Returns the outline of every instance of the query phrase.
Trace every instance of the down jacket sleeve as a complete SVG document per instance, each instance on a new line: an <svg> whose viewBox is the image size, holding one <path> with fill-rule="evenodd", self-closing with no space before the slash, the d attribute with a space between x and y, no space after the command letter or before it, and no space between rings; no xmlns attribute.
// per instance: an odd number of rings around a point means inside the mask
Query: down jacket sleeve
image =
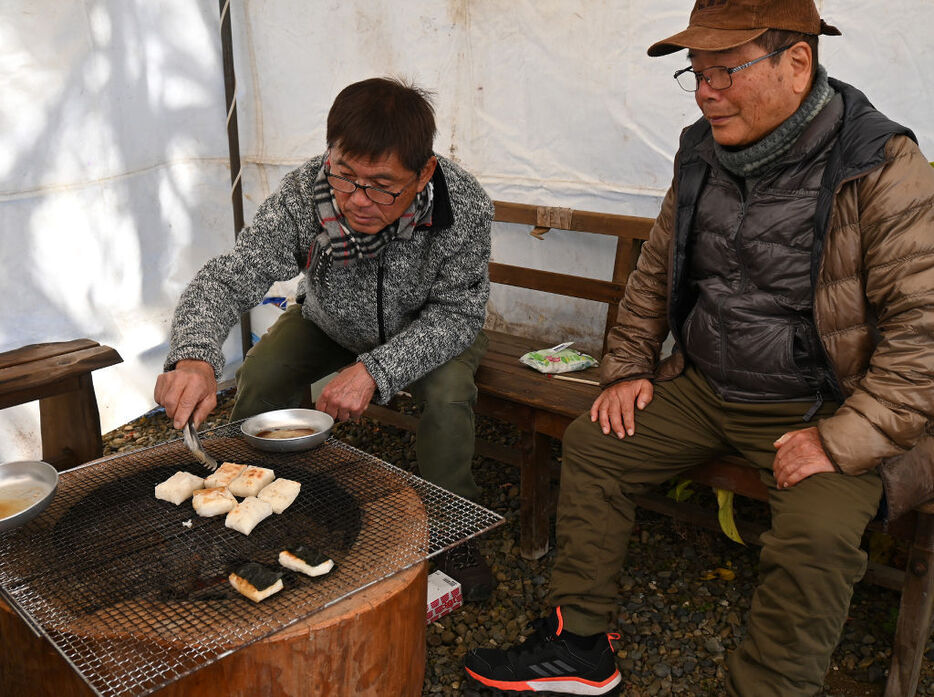
<svg viewBox="0 0 934 697"><path fill-rule="evenodd" d="M668 333L667 300L671 237L673 233L675 192L672 186L665 197L649 238L642 247L635 270L630 274L622 301L619 306L616 323L607 336L607 352L601 363L600 383L603 388L619 381L654 377L662 345Z"/></svg>
<svg viewBox="0 0 934 697"><path fill-rule="evenodd" d="M860 245L835 245L835 254L861 254L854 279L839 278L834 285L841 286L852 280L863 287L863 293L839 297L829 310L839 317L848 315L847 302L867 304L865 321L877 331L871 332L857 326L838 326L822 337L848 396L836 414L818 424L821 437L828 454L843 472L855 475L877 467L882 460L909 451L934 423L934 170L913 142L901 135L888 141L885 165L847 186L838 194L836 215L841 226L856 231ZM875 334L876 345L860 346ZM840 260L825 257L824 266Z"/></svg>

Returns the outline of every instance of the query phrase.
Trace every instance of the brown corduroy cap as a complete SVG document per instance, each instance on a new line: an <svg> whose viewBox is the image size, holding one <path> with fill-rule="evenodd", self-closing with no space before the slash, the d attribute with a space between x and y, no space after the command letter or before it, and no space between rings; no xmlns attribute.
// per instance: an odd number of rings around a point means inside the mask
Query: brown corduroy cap
<svg viewBox="0 0 934 697"><path fill-rule="evenodd" d="M809 34L840 35L839 29L821 20L813 0L696 0L687 29L652 45L648 50L648 56L656 57L669 54L685 48L709 51L719 51L737 47L758 37L770 29L776 29Z"/></svg>

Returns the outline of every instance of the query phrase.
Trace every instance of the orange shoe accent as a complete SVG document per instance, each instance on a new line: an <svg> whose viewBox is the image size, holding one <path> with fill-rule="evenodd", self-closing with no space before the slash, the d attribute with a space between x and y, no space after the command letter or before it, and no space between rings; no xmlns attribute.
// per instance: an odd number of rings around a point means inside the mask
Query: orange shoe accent
<svg viewBox="0 0 934 697"><path fill-rule="evenodd" d="M560 606L555 608L558 622L557 621L557 625L556 636L560 636L563 630L563 617Z"/></svg>
<svg viewBox="0 0 934 697"><path fill-rule="evenodd" d="M599 682L572 676L563 676L536 678L526 681L500 681L487 678L476 673L469 668L465 667L465 671L473 678L484 685L505 691L539 691L536 686L548 683L567 682L575 682L595 688L600 688L616 684L622 679L618 669L606 679Z"/></svg>
<svg viewBox="0 0 934 697"><path fill-rule="evenodd" d="M465 667L465 671L473 678L483 684L498 689L505 691L532 691L535 689L525 682L517 681L513 682L499 681L484 677L476 673L469 668Z"/></svg>
<svg viewBox="0 0 934 697"><path fill-rule="evenodd" d="M597 682L578 677L570 676L560 676L536 678L527 682L531 683L544 683L564 681L569 682L571 681L598 688L606 686L615 681L621 677L618 670L604 681Z"/></svg>

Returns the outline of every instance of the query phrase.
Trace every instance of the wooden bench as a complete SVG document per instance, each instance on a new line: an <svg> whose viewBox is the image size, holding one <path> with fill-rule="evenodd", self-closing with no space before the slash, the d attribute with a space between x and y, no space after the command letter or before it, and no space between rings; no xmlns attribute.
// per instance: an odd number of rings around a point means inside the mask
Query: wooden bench
<svg viewBox="0 0 934 697"><path fill-rule="evenodd" d="M524 557L539 558L548 551L549 519L555 508L556 488L552 485L552 439L561 439L568 424L588 410L599 391L596 367L569 375L573 380L556 379L539 373L519 363L518 358L525 352L553 344L566 337L527 337L487 330L491 343L475 378L479 393L477 411L517 426L521 435L517 449L477 440L477 454L517 466L520 471L520 547ZM496 222L529 225L533 236L541 240L561 230L610 236L616 239L613 269L610 280L587 278L495 262L489 264L491 282L607 304L604 337L615 322L616 311L643 240L648 238L653 219L496 201ZM925 645L930 632L934 595L934 506L929 505L908 514L889 526L888 533L911 542L906 572L872 563L865 579L901 592L901 600L885 697L907 697L915 694ZM768 492L752 465L739 457L725 457L693 468L685 476L693 481L765 502ZM716 512L689 502L677 502L660 492L636 497L636 505L712 529L719 529ZM415 419L390 408L371 406L366 414L386 423L414 431ZM763 530L739 520L738 527L745 540L755 542ZM882 524L875 520L869 528L880 529Z"/></svg>
<svg viewBox="0 0 934 697"><path fill-rule="evenodd" d="M91 375L92 371L122 362L120 355L113 349L88 339L78 339L72 341L30 345L0 354L0 410L39 399L42 459L61 470L101 457L103 446L99 413Z"/></svg>

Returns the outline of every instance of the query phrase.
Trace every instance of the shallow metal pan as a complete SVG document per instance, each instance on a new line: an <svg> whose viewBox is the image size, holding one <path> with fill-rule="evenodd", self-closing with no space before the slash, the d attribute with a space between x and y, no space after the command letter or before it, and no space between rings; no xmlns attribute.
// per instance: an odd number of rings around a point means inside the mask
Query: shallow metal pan
<svg viewBox="0 0 934 697"><path fill-rule="evenodd" d="M53 498L58 485L58 473L52 465L42 461L17 461L0 464L0 532L11 530L31 520L44 511Z"/></svg>
<svg viewBox="0 0 934 697"><path fill-rule="evenodd" d="M316 447L327 439L335 420L327 413L317 410L296 408L265 412L246 419L241 425L241 431L244 437L250 444L259 449L274 452L292 452L306 450ZM312 434L289 438L279 438L259 437L262 432L280 428L291 429L311 428L316 431Z"/></svg>

